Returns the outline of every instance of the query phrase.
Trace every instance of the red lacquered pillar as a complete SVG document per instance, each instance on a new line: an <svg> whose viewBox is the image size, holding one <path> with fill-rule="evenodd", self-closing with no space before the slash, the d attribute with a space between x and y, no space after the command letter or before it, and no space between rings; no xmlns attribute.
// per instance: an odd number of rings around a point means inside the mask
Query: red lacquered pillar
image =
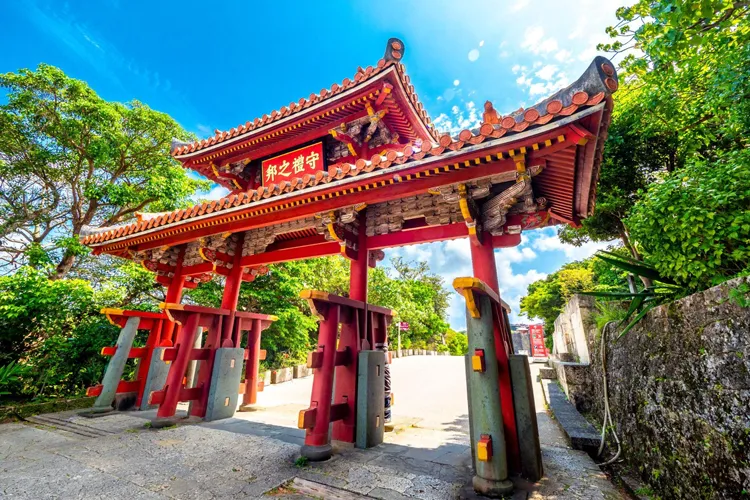
<svg viewBox="0 0 750 500"><path fill-rule="evenodd" d="M237 309L238 302L244 269L239 265L242 257L242 248L244 240L244 233L241 233L237 242L233 264L230 274L226 279L224 291L222 299L221 308L231 311L229 317L225 319L221 336L221 341L217 347L240 347L239 338L235 346L232 336L235 320L235 313Z"/></svg>
<svg viewBox="0 0 750 500"><path fill-rule="evenodd" d="M495 348L498 365L498 388L500 395L504 432L506 441L509 469L517 472L520 468L520 453L516 429L516 424L508 354L506 348L506 344L503 339L504 333L504 319L500 310L500 317L496 319L494 326ZM491 235L484 232L481 244L471 243L471 253L474 276L490 286L500 296L498 277Z"/></svg>
<svg viewBox="0 0 750 500"><path fill-rule="evenodd" d="M157 411L157 418L167 418L174 417L182 388L182 382L189 362L192 349L198 329L200 314L191 314L183 327L179 332L176 343L177 355L170 368L164 389L164 397Z"/></svg>
<svg viewBox="0 0 750 500"><path fill-rule="evenodd" d="M310 409L300 412L300 427L306 428L305 444L301 448L301 455L313 461L327 460L332 454L332 449L329 438L329 431L336 352L337 337L340 313L340 306L333 304L328 304L319 328L318 348L322 353L322 361L314 376Z"/></svg>
<svg viewBox="0 0 750 500"><path fill-rule="evenodd" d="M483 236L481 244L472 241L470 245L473 270L474 276L490 286L495 292L499 294L499 288L497 274L496 264L494 256L494 249L492 243L492 236L486 232Z"/></svg>
<svg viewBox="0 0 750 500"><path fill-rule="evenodd" d="M199 362L198 368L197 381L195 387L201 389L200 398L192 401L189 415L204 418L206 412L213 368L215 352L220 346L223 322L228 321L226 317L216 315L209 329L203 348L210 351L208 358Z"/></svg>
<svg viewBox="0 0 750 500"><path fill-rule="evenodd" d="M356 424L358 355L361 345L362 329L366 328L366 313L362 310L352 310L350 322L342 325L341 337L338 346L339 350L348 349L349 357L347 364L336 367L335 378L335 404L346 404L348 410L344 419L334 422L332 434L333 439L349 443L354 443L356 438L355 429ZM350 298L367 303L368 289L368 256L365 219L364 213L359 214L357 259L350 262Z"/></svg>
<svg viewBox="0 0 750 500"><path fill-rule="evenodd" d="M174 275L166 293L165 302L169 303L180 304L184 286L184 278L182 275L182 266L185 249L185 245L180 250ZM173 344L173 337L179 336L179 330L175 336L176 323L168 320L163 329L162 340L159 345L165 347L171 347Z"/></svg>
<svg viewBox="0 0 750 500"><path fill-rule="evenodd" d="M260 360L260 356L261 320L257 319L253 320L252 327L248 332L248 340L246 349L248 353L248 358L246 364L246 374L245 391L243 397L243 405L251 405L257 403L258 381L258 376Z"/></svg>
<svg viewBox="0 0 750 500"><path fill-rule="evenodd" d="M366 227L366 219L363 211L359 216L357 259L350 262L350 284L349 297L357 301L367 302L368 290L368 257Z"/></svg>

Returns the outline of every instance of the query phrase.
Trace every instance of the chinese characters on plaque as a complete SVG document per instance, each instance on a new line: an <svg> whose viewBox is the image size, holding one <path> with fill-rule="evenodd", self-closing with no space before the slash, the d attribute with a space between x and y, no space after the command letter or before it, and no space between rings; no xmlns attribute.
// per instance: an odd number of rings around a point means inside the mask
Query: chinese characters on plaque
<svg viewBox="0 0 750 500"><path fill-rule="evenodd" d="M262 177L262 184L266 185L302 177L306 174L315 175L316 172L323 170L324 166L323 153L323 143L319 142L262 161L261 171Z"/></svg>

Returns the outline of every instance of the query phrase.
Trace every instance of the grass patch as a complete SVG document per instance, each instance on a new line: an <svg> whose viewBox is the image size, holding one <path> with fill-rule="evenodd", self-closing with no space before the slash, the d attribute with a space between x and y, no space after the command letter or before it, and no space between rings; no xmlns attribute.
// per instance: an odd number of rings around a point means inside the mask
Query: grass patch
<svg viewBox="0 0 750 500"><path fill-rule="evenodd" d="M294 465L299 468L303 468L309 465L309 460L307 457L301 456L295 460Z"/></svg>

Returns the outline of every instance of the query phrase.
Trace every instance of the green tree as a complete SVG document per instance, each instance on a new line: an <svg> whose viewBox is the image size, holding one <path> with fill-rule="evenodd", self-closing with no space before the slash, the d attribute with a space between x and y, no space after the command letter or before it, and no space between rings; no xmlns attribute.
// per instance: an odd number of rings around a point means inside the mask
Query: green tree
<svg viewBox="0 0 750 500"><path fill-rule="evenodd" d="M554 330L554 322L571 296L577 293L588 291L612 291L627 288L627 282L626 273L617 270L596 258L592 257L581 261L573 262L564 265L557 271L548 275L545 279L539 280L529 285L527 295L521 298L520 310L530 318L538 318L543 320L545 325L545 335L550 336ZM623 254L629 252L623 248L619 248L614 251Z"/></svg>
<svg viewBox="0 0 750 500"><path fill-rule="evenodd" d="M445 288L443 278L430 272L428 264L424 262L407 262L400 258L392 258L391 263L392 269L378 268L371 271L369 280L370 302L379 305L393 309L396 314L389 333L391 345L395 345L398 335L401 335L402 347L407 348L414 346L420 348L445 343L445 335L448 330L448 325L445 320L450 294ZM409 330L400 333L397 325L401 322L409 323Z"/></svg>
<svg viewBox="0 0 750 500"><path fill-rule="evenodd" d="M614 96L615 106L604 157L598 190L596 214L583 221L581 229L563 228L560 233L562 240L575 244L591 239L597 241L620 238L633 257L640 259L638 243L630 240L630 230L624 220L641 198L641 193L662 175L669 174L697 161L719 161L725 153L746 148L750 122L750 3L725 0L640 0L635 5L618 9L618 25L606 29L614 41L599 47L615 55L625 54L620 70L621 89Z"/></svg>
<svg viewBox="0 0 750 500"><path fill-rule="evenodd" d="M87 252L78 240L86 225L113 225L134 217L141 210L158 211L175 209L187 205L197 189L208 189L209 183L193 180L168 154L171 138L190 139L189 135L168 115L154 111L136 100L125 104L103 100L86 83L69 77L57 68L42 63L34 72L27 69L0 75L0 86L7 91L7 103L0 106L0 205L0 255L8 266L15 269L28 256L28 261L42 249L56 265L51 277L61 279L71 270L77 257Z"/></svg>

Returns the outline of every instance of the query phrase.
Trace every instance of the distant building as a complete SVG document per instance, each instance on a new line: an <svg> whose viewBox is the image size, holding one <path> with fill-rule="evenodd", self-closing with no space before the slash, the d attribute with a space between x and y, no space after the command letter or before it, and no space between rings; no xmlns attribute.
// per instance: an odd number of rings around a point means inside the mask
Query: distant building
<svg viewBox="0 0 750 500"><path fill-rule="evenodd" d="M511 324L511 335L514 352L518 354L530 355L531 349L529 331L528 325L522 324Z"/></svg>

